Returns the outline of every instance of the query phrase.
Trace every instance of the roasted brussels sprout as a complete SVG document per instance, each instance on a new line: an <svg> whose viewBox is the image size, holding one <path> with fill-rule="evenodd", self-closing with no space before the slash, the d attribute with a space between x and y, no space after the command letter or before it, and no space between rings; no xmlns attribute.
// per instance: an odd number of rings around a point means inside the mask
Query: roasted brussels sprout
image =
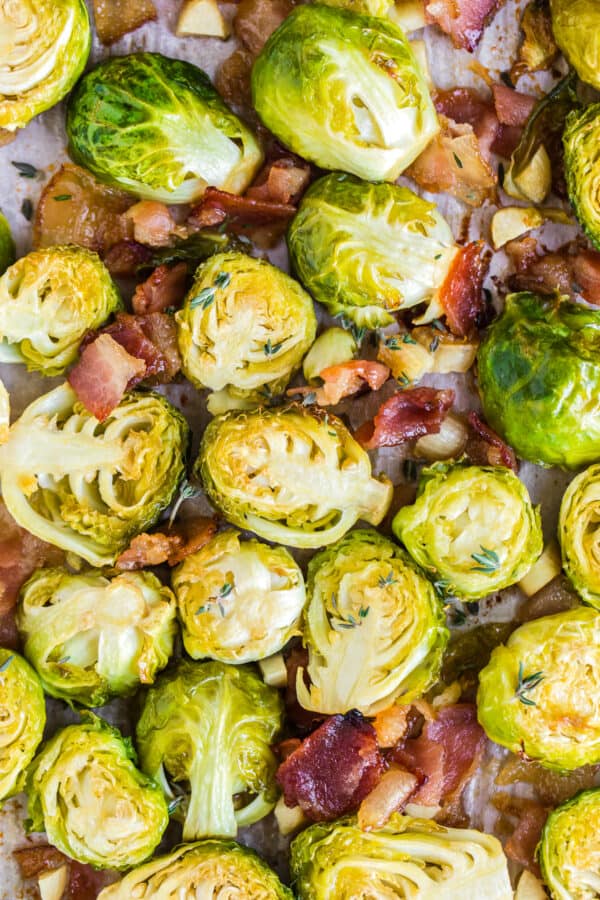
<svg viewBox="0 0 600 900"><path fill-rule="evenodd" d="M253 104L265 125L292 151L326 169L342 170L373 181L394 181L422 151L438 131L438 123L425 78L401 29L387 20L321 5L298 6L271 36L254 64L252 75Z"/></svg>
<svg viewBox="0 0 600 900"><path fill-rule="evenodd" d="M45 690L52 696L92 707L101 706L113 697L130 693L141 683L152 683L156 672L167 664L173 649L176 609L173 593L150 572L126 572L109 579L97 571L76 575L63 568L43 568L36 571L21 590L17 623L24 645L24 653L37 670Z"/></svg>
<svg viewBox="0 0 600 900"><path fill-rule="evenodd" d="M595 0L549 0L552 18L552 28L555 40L582 80L598 89L600 88L600 10Z"/></svg>
<svg viewBox="0 0 600 900"><path fill-rule="evenodd" d="M586 602L600 610L600 465L593 465L578 475L569 485L563 497L560 510L558 533L564 570L579 594Z"/></svg>
<svg viewBox="0 0 600 900"><path fill-rule="evenodd" d="M334 315L340 314L359 325L373 328L394 323L393 312L427 302L429 308L420 321L428 321L442 314L443 310L437 296L457 252L451 229L433 204L419 197L406 187L393 184L371 184L345 174L334 173L324 177L313 184L304 196L288 233L288 244L293 265L300 279L310 293Z"/></svg>
<svg viewBox="0 0 600 900"><path fill-rule="evenodd" d="M108 58L82 79L70 98L67 115L68 150L74 160L88 169L101 181L130 191L141 197L173 204L191 202L200 197L209 185L234 193L242 193L252 180L264 157L255 136L226 106L203 71L188 62L168 58L154 52Z"/></svg>
<svg viewBox="0 0 600 900"><path fill-rule="evenodd" d="M490 663L480 672L480 685L477 699L479 720L490 739L551 769L571 770L587 764L600 763L600 717L598 713L598 685L600 681L600 612L584 606L568 611L536 619L521 626L511 634L505 646L498 647L492 652Z"/></svg>
<svg viewBox="0 0 600 900"><path fill-rule="evenodd" d="M4 215L0 211L0 276L15 261L15 247L9 224Z"/></svg>
<svg viewBox="0 0 600 900"><path fill-rule="evenodd" d="M76 554L95 566L110 565L128 545L132 537L152 525L172 499L184 470L183 455L187 446L188 426L180 413L161 395L151 392L129 393L102 424L85 410L70 387L64 384L32 402L11 429L8 441L0 447L0 480L4 502L14 519L24 528L43 540Z"/></svg>
<svg viewBox="0 0 600 900"><path fill-rule="evenodd" d="M194 660L206 657L233 663L243 663L259 660L278 652L294 634L299 634L298 625L306 598L304 582L300 568L285 548L271 546L255 540L241 540L238 531L228 530L216 536L201 549L187 557L173 573L172 583L183 628L183 638L186 651Z"/></svg>
<svg viewBox="0 0 600 900"><path fill-rule="evenodd" d="M185 840L214 835L235 837L238 828L256 822L270 812L277 798L274 777L277 763L270 746L278 736L282 722L282 703L278 691L264 684L252 668L229 666L220 662L193 663L182 660L175 669L162 675L148 692L137 728L137 742L143 770L160 782L168 796L173 796L168 780L186 783L186 801L177 811L184 818L183 835Z"/></svg>
<svg viewBox="0 0 600 900"><path fill-rule="evenodd" d="M544 826L538 850L538 855L544 879L555 900L591 900L600 893L600 886L598 870L598 834L600 827L600 787L581 792L561 805L550 814Z"/></svg>
<svg viewBox="0 0 600 900"><path fill-rule="evenodd" d="M118 290L98 255L77 245L52 247L32 252L19 260L0 277L0 362L24 362L30 371L35 370L49 376L61 374L77 358L81 341L86 332L97 328L116 310L123 306Z"/></svg>
<svg viewBox="0 0 600 900"><path fill-rule="evenodd" d="M484 412L489 425L500 433L520 457L538 464L574 468L600 459L600 410L598 406L598 350L600 346L600 311L559 298L542 297L532 293L521 293L508 296L503 314L491 325L478 353L479 388Z"/></svg>
<svg viewBox="0 0 600 900"><path fill-rule="evenodd" d="M292 375L300 368L302 359L315 337L316 321L312 300L294 280L267 261L250 257L242 253L231 252L213 255L197 270L194 282L182 309L175 315L184 374L199 388L207 387L216 392L209 397L208 406L215 413L240 406L264 404L265 398L283 391Z"/></svg>
<svg viewBox="0 0 600 900"><path fill-rule="evenodd" d="M298 669L296 685L298 700L303 707L325 714L344 713L356 708L368 716L396 701L406 703L420 696L436 681L449 635L442 606L429 582L423 577L405 554L389 540L370 530L356 530L314 557L308 567L308 595L304 639L309 653L307 671L312 684L305 686L303 669Z"/></svg>
<svg viewBox="0 0 600 900"><path fill-rule="evenodd" d="M0 647L0 809L3 800L19 792L23 786L26 769L33 757L41 741L46 720L46 712L43 692L39 679L28 663L18 653Z"/></svg>
<svg viewBox="0 0 600 900"><path fill-rule="evenodd" d="M338 418L294 406L285 408L228 414L214 419L204 433L196 468L210 499L234 525L252 531L268 540L296 547L317 548L339 539L361 518L375 525L383 519L391 502L392 486L384 476L373 478L369 457Z"/></svg>
<svg viewBox="0 0 600 900"><path fill-rule="evenodd" d="M512 470L503 466L475 466L450 461L436 463L422 470L416 502L399 510L393 521L393 530L415 561L443 592L467 600L477 599L518 582L527 572L542 552L543 542L539 509L533 508L526 488Z"/></svg>
<svg viewBox="0 0 600 900"><path fill-rule="evenodd" d="M84 0L29 0L25 2L9 2L5 0L0 6L0 57L3 63L0 73L0 129L11 131L24 127L35 116L58 103L72 88L86 64L91 44L91 32L89 18Z"/></svg>
<svg viewBox="0 0 600 900"><path fill-rule="evenodd" d="M326 6L339 7L374 16L384 16L392 4L393 0L321 0Z"/></svg>
<svg viewBox="0 0 600 900"><path fill-rule="evenodd" d="M573 111L567 116L565 130L563 134L565 172L569 197L579 221L591 242L596 248L600 250L600 196L598 181L600 170L597 154L597 147L600 140L600 102L586 106L582 111ZM600 41L598 47L600 52Z"/></svg>
<svg viewBox="0 0 600 900"><path fill-rule="evenodd" d="M293 895L279 880L276 874L253 851L230 840L214 839L180 846L166 856L159 857L127 874L121 881L106 888L100 894L98 900L129 900L136 897L143 897L154 900L181 900L185 897L209 897L223 900L246 897L255 900L293 900Z"/></svg>
<svg viewBox="0 0 600 900"><path fill-rule="evenodd" d="M291 868L299 900L358 900L363 897L384 898L435 898L439 900L461 897L512 900L513 895L508 874L507 861L500 843L495 837L475 830L446 828L428 819L418 819L395 814L383 828L368 832L361 831L353 818L311 825L295 838L291 846Z"/></svg>
<svg viewBox="0 0 600 900"><path fill-rule="evenodd" d="M45 831L51 844L73 859L101 868L126 869L141 863L150 856L160 841L169 819L167 807L160 787L140 772L135 765L136 758L130 741L124 739L118 731L99 718L88 713L88 720L82 723L65 727L44 744L29 769L27 779L29 825L30 831Z"/></svg>

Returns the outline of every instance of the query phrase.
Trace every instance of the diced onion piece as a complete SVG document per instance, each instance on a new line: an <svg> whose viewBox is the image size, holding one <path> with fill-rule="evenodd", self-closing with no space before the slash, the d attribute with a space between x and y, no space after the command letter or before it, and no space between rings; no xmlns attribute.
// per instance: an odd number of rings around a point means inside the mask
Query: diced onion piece
<svg viewBox="0 0 600 900"><path fill-rule="evenodd" d="M431 326L424 326L413 329L411 335L431 354L433 361L432 373L439 374L464 373L468 371L474 363L479 345L477 340L456 337L449 333L441 334Z"/></svg>
<svg viewBox="0 0 600 900"><path fill-rule="evenodd" d="M425 7L424 0L396 0L389 9L387 14L389 19L402 28L405 33L409 33L420 29L426 26Z"/></svg>
<svg viewBox="0 0 600 900"><path fill-rule="evenodd" d="M224 39L229 37L231 29L221 13L217 4L216 0L185 0L178 19L176 31L178 35L190 35L216 37Z"/></svg>
<svg viewBox="0 0 600 900"><path fill-rule="evenodd" d="M436 709L455 704L459 701L462 693L462 688L459 681L454 681L432 700L432 706Z"/></svg>
<svg viewBox="0 0 600 900"><path fill-rule="evenodd" d="M357 818L359 827L364 831L380 828L386 824L394 812L402 809L407 800L417 787L418 781L417 777L412 773L400 768L390 768L383 776L375 788L365 797L360 806Z"/></svg>
<svg viewBox="0 0 600 900"><path fill-rule="evenodd" d="M287 684L287 670L282 653L278 653L261 661L258 663L264 682L268 685L278 688L284 688Z"/></svg>
<svg viewBox="0 0 600 900"><path fill-rule="evenodd" d="M412 383L421 379L424 375L433 371L434 358L432 353L426 348L411 338L411 342L406 342L407 335L396 335L383 341L379 345L377 358L391 369L392 375L403 383L408 382Z"/></svg>
<svg viewBox="0 0 600 900"><path fill-rule="evenodd" d="M542 203L550 192L552 179L552 168L550 159L544 145L540 146L526 167L516 176L512 171L512 167L509 167L504 180L503 189L509 195L517 199L526 200L536 204Z"/></svg>
<svg viewBox="0 0 600 900"><path fill-rule="evenodd" d="M414 818L429 819L434 818L441 809L439 805L430 806L408 803L403 811L406 815Z"/></svg>
<svg viewBox="0 0 600 900"><path fill-rule="evenodd" d="M299 806L291 807L287 806L282 795L279 799L274 809L274 815L280 832L284 837L295 832L308 822L307 818L302 810Z"/></svg>
<svg viewBox="0 0 600 900"><path fill-rule="evenodd" d="M421 437L416 443L414 448L416 456L432 461L456 458L460 457L464 451L468 440L468 429L464 422L454 414L449 413L443 421L439 432Z"/></svg>
<svg viewBox="0 0 600 900"><path fill-rule="evenodd" d="M541 555L523 579L519 583L519 588L530 598L556 577L562 570L560 552L557 543L553 542L546 546L546 547Z"/></svg>
<svg viewBox="0 0 600 900"><path fill-rule="evenodd" d="M547 900L548 896L541 882L530 872L526 870L522 874L519 880L515 896L515 900Z"/></svg>
<svg viewBox="0 0 600 900"><path fill-rule="evenodd" d="M38 876L38 881L41 898L41 900L62 900L65 891L69 880L69 871L67 865L63 865L58 868L45 871Z"/></svg>
<svg viewBox="0 0 600 900"><path fill-rule="evenodd" d="M546 220L562 224L569 224L571 220L567 213L561 209L550 208L544 209L537 209L533 207L504 207L495 213L491 222L491 236L494 249L498 249L510 241L533 229L537 228L543 225Z"/></svg>
<svg viewBox="0 0 600 900"><path fill-rule="evenodd" d="M8 391L2 381L0 379L0 444L4 443L8 440L10 419L10 399Z"/></svg>

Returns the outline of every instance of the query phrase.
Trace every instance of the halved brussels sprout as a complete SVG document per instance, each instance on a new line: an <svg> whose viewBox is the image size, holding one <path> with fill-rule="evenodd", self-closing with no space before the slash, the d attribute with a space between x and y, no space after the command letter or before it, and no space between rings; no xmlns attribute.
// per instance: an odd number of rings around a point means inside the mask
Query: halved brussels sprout
<svg viewBox="0 0 600 900"><path fill-rule="evenodd" d="M600 173L600 164L598 160L597 147L600 140L600 102L586 106L582 111L572 111L567 117L563 136L565 172L569 197L579 222L593 245L600 250L600 189L598 185ZM600 52L600 42L598 48Z"/></svg>
<svg viewBox="0 0 600 900"><path fill-rule="evenodd" d="M559 297L549 298L526 292L507 296L503 314L492 324L480 347L478 358L479 389L486 420L514 449L520 457L538 464L574 468L600 459L600 408L597 401L600 382L597 360L600 347L600 311Z"/></svg>
<svg viewBox="0 0 600 900"><path fill-rule="evenodd" d="M140 772L135 765L136 758L130 740L124 739L117 729L89 713L85 722L65 727L44 744L29 769L27 779L29 831L46 831L49 842L71 858L101 868L126 869L144 862L152 853L160 841L169 821L167 806L160 787Z"/></svg>
<svg viewBox="0 0 600 900"><path fill-rule="evenodd" d="M308 568L309 603L305 617L304 640L309 652L307 670L311 683L306 687L303 668L298 670L296 685L298 700L303 707L325 714L345 713L355 708L368 716L396 701L406 703L421 696L437 679L449 635L442 606L432 587L403 552L390 541L373 531L357 530L312 558Z"/></svg>
<svg viewBox="0 0 600 900"><path fill-rule="evenodd" d="M0 809L3 800L22 790L27 767L33 758L42 738L46 720L46 711L43 691L39 679L31 667L18 653L0 647Z"/></svg>
<svg viewBox="0 0 600 900"><path fill-rule="evenodd" d="M254 851L230 840L214 839L179 846L168 855L159 857L127 874L121 881L106 888L100 892L98 900L131 900L138 897L150 900L182 900L189 897L223 900L247 897L256 900L294 900L291 891L281 883L277 876Z"/></svg>
<svg viewBox="0 0 600 900"><path fill-rule="evenodd" d="M538 855L544 879L555 900L589 900L600 895L600 885L598 836L600 829L600 787L578 793L575 797L562 804L550 814L545 824L538 849Z"/></svg>
<svg viewBox="0 0 600 900"><path fill-rule="evenodd" d="M271 546L256 540L240 540L240 532L229 530L216 536L201 549L187 557L173 572L172 583L183 628L183 638L186 651L194 660L206 657L233 663L244 663L259 660L278 652L292 636L299 633L299 623L306 597L303 577L300 568L285 548Z"/></svg>
<svg viewBox="0 0 600 900"><path fill-rule="evenodd" d="M122 302L117 288L97 254L77 245L52 247L32 252L18 260L0 278L0 361L8 363L18 362L26 364L29 371L39 371L48 376L61 374L77 358L81 341L86 333L99 327L116 310L122 308Z"/></svg>
<svg viewBox="0 0 600 900"><path fill-rule="evenodd" d="M300 365L316 334L316 319L312 299L292 278L265 260L257 259L237 252L215 254L197 269L193 286L186 298L183 308L175 315L184 374L198 387L218 392L208 398L210 412L222 412L221 405L229 406L264 403L266 397L282 392Z"/></svg>
<svg viewBox="0 0 600 900"><path fill-rule="evenodd" d="M447 828L427 819L421 819L395 814L383 828L367 832L361 830L353 817L311 825L295 838L291 846L291 868L299 900L361 900L368 897L393 900L407 897L440 900L476 900L512 900L513 894L508 873L507 861L500 843L495 837L475 830Z"/></svg>
<svg viewBox="0 0 600 900"><path fill-rule="evenodd" d="M263 159L262 151L254 135L226 105L202 70L188 62L169 58L155 52L108 58L82 78L70 99L67 114L67 128L70 154L74 160L91 171L101 181L130 191L141 197L173 204L191 202L200 197L209 185L234 193L242 193L252 180Z"/></svg>
<svg viewBox="0 0 600 900"><path fill-rule="evenodd" d="M9 224L4 215L0 211L0 276L15 261L15 247Z"/></svg>
<svg viewBox="0 0 600 900"><path fill-rule="evenodd" d="M181 414L162 396L153 392L128 393L102 424L83 407L68 384L63 384L32 402L10 430L8 441L0 447L0 480L4 501L14 519L24 528L43 540L76 554L95 566L111 565L135 535L151 526L171 501L183 473L189 428Z"/></svg>
<svg viewBox="0 0 600 900"><path fill-rule="evenodd" d="M600 465L593 465L575 477L568 486L562 500L559 519L558 533L564 570L579 594L586 602L600 610Z"/></svg>
<svg viewBox="0 0 600 900"><path fill-rule="evenodd" d="M552 29L556 42L582 80L598 89L600 85L600 11L596 0L549 0L552 18Z"/></svg>
<svg viewBox="0 0 600 900"><path fill-rule="evenodd" d="M52 696L92 707L101 706L114 696L130 694L140 684L152 683L156 672L166 665L173 650L176 609L173 593L150 572L128 572L109 578L97 572L75 575L62 568L43 568L36 571L21 590L16 622L24 644L24 653L37 670L45 690Z"/></svg>
<svg viewBox="0 0 600 900"><path fill-rule="evenodd" d="M210 499L232 523L271 541L296 547L317 548L339 539L361 518L376 526L383 519L391 503L392 485L385 476L373 478L369 457L337 417L296 406L284 408L231 413L215 418L204 433L196 468Z"/></svg>
<svg viewBox="0 0 600 900"><path fill-rule="evenodd" d="M374 16L384 16L392 4L393 0L322 0L326 6L339 7Z"/></svg>
<svg viewBox="0 0 600 900"><path fill-rule="evenodd" d="M420 320L429 321L444 313L437 295L447 275L457 250L451 229L433 204L419 197L406 187L393 184L372 184L344 174L333 173L315 182L304 196L288 233L288 244L293 265L300 279L316 300L324 304L332 315L341 315L361 326L373 328L394 323L393 312L427 302L429 308Z"/></svg>
<svg viewBox="0 0 600 900"><path fill-rule="evenodd" d="M0 70L0 128L12 131L25 126L33 117L57 104L72 88L85 66L91 46L91 28L84 0L28 0L24 2L12 2L5 0L0 5L0 58L3 64Z"/></svg>
<svg viewBox="0 0 600 900"><path fill-rule="evenodd" d="M527 572L542 552L543 542L539 509L534 509L525 486L510 468L502 466L477 466L449 461L436 463L421 472L417 497L414 504L403 507L394 518L392 529L415 561L429 576L443 593L467 600L477 599L518 582Z"/></svg>
<svg viewBox="0 0 600 900"><path fill-rule="evenodd" d="M479 720L490 739L551 769L571 770L587 764L600 763L600 615L595 609L582 606L569 611L547 616L524 624L511 634L505 646L496 647L488 664L480 673L480 685L477 699Z"/></svg>
<svg viewBox="0 0 600 900"><path fill-rule="evenodd" d="M297 7L271 36L253 66L252 77L253 105L266 126L291 150L323 168L346 171L372 181L394 181L417 157L438 131L438 121L425 78L402 30L387 20L327 6L308 5Z"/></svg>

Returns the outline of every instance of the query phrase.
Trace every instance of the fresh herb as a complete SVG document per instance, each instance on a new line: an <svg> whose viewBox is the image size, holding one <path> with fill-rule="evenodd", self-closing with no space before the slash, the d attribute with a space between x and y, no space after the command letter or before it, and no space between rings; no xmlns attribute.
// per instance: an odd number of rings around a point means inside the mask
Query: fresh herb
<svg viewBox="0 0 600 900"><path fill-rule="evenodd" d="M522 661L519 662L518 677L518 685L515 695L521 703L527 706L537 706L536 702L527 695L538 686L543 681L545 676L541 670L524 677L524 666Z"/></svg>
<svg viewBox="0 0 600 900"><path fill-rule="evenodd" d="M58 202L67 201L72 199L72 195L70 194L60 194L62 195L57 195L53 197L53 201L54 200Z"/></svg>
<svg viewBox="0 0 600 900"><path fill-rule="evenodd" d="M434 260L436 261L440 259L441 259L442 255L443 254L439 253L434 256Z"/></svg>
<svg viewBox="0 0 600 900"><path fill-rule="evenodd" d="M457 626L461 626L465 624L467 620L467 616L464 610L456 607L454 605L450 605L446 608L450 620L450 624Z"/></svg>
<svg viewBox="0 0 600 900"><path fill-rule="evenodd" d="M302 406L308 406L313 405L316 401L316 392L310 391L303 397L302 402Z"/></svg>
<svg viewBox="0 0 600 900"><path fill-rule="evenodd" d="M221 599L225 598L230 595L233 589L233 584L226 581L219 590L219 598Z"/></svg>
<svg viewBox="0 0 600 900"><path fill-rule="evenodd" d="M366 607L361 607L359 610L359 618L361 619L365 619L369 613L370 609L370 606Z"/></svg>
<svg viewBox="0 0 600 900"><path fill-rule="evenodd" d="M455 152L453 152L453 156L456 164L458 168L462 169L463 168L463 164L460 158Z"/></svg>
<svg viewBox="0 0 600 900"><path fill-rule="evenodd" d="M451 592L451 582L447 579L439 579L433 582L433 587L437 595L442 599L446 599Z"/></svg>
<svg viewBox="0 0 600 900"><path fill-rule="evenodd" d="M403 460L402 466L404 479L409 482L414 482L417 478L417 467L416 462L412 459L407 459Z"/></svg>
<svg viewBox="0 0 600 900"><path fill-rule="evenodd" d="M208 309L215 300L216 290L214 287L206 287L201 290L199 294L190 301L190 309L194 309L200 306L204 310Z"/></svg>
<svg viewBox="0 0 600 900"><path fill-rule="evenodd" d="M448 329L446 327L442 321L438 317L431 322L431 326L442 333L446 333Z"/></svg>
<svg viewBox="0 0 600 900"><path fill-rule="evenodd" d="M397 336L393 336L385 339L384 344L386 348L393 350L400 350L400 345Z"/></svg>
<svg viewBox="0 0 600 900"><path fill-rule="evenodd" d="M181 796L176 797L169 802L168 807L168 814L171 815L182 803L184 799L183 795L179 795Z"/></svg>
<svg viewBox="0 0 600 900"><path fill-rule="evenodd" d="M171 528L181 505L186 501L197 497L202 493L201 489L194 487L185 477L181 484L178 496L174 504L169 518L168 527Z"/></svg>
<svg viewBox="0 0 600 900"><path fill-rule="evenodd" d="M394 577L394 573L390 569L390 572L385 576L380 576L378 580L378 587L383 588L393 585L397 583L397 579Z"/></svg>
<svg viewBox="0 0 600 900"><path fill-rule="evenodd" d="M209 611L209 606L205 604L203 604L196 610L195 615L198 615L203 614Z"/></svg>
<svg viewBox="0 0 600 900"><path fill-rule="evenodd" d="M360 627L370 612L370 606L365 607L361 606L358 612L358 620L353 614L349 614L346 618L336 623L337 627L341 629L348 630Z"/></svg>
<svg viewBox="0 0 600 900"><path fill-rule="evenodd" d="M214 283L215 287L221 289L225 289L229 284L231 280L231 274L228 272L219 272L215 278Z"/></svg>
<svg viewBox="0 0 600 900"><path fill-rule="evenodd" d="M280 350L284 341L279 342L275 344L272 344L269 338L263 346L263 351L266 356L270 357L276 355Z"/></svg>
<svg viewBox="0 0 600 900"><path fill-rule="evenodd" d="M340 325L346 330L350 331L356 343L360 345L364 338L367 331L365 327L358 326L343 315L339 315Z"/></svg>
<svg viewBox="0 0 600 900"><path fill-rule="evenodd" d="M407 333L403 335L402 339L402 343L416 345L417 341L408 333Z"/></svg>
<svg viewBox="0 0 600 900"><path fill-rule="evenodd" d="M439 346L440 340L438 335L435 335L430 343L429 348L430 353L435 353Z"/></svg>
<svg viewBox="0 0 600 900"><path fill-rule="evenodd" d="M71 656L67 655L58 660L57 663L59 665L65 664L71 660Z"/></svg>
<svg viewBox="0 0 600 900"><path fill-rule="evenodd" d="M472 571L487 574L492 574L498 570L500 563L499 557L495 551L480 546L481 553L475 553L471 554L471 558L479 565L470 568Z"/></svg>
<svg viewBox="0 0 600 900"><path fill-rule="evenodd" d="M22 203L21 208L21 212L24 217L27 221L31 221L33 216L33 206L32 201L27 197Z"/></svg>
<svg viewBox="0 0 600 900"><path fill-rule="evenodd" d="M406 373L402 372L399 376L395 377L398 383L401 387L404 387L410 384L410 380Z"/></svg>
<svg viewBox="0 0 600 900"><path fill-rule="evenodd" d="M0 665L0 673L6 671L10 665L15 656L11 655L1 664Z"/></svg>
<svg viewBox="0 0 600 900"><path fill-rule="evenodd" d="M37 168L30 164L25 162L11 161L11 163L13 166L19 173L21 177L29 178L31 179L36 178L39 173Z"/></svg>

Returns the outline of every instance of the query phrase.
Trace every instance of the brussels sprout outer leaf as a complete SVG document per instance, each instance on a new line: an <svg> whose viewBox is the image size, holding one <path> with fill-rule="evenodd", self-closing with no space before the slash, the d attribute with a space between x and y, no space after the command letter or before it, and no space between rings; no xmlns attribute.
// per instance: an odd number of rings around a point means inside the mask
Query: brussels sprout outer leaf
<svg viewBox="0 0 600 900"><path fill-rule="evenodd" d="M594 103L586 107L581 111L572 111L567 117L563 136L565 172L569 197L579 221L594 247L600 250L600 197L598 191L598 174L600 170L597 148L600 137L600 103Z"/></svg>
<svg viewBox="0 0 600 900"><path fill-rule="evenodd" d="M600 16L597 5L593 0L550 0L550 7L552 18L552 28L555 40L581 79L596 88L600 88Z"/></svg>
<svg viewBox="0 0 600 900"><path fill-rule="evenodd" d="M0 275L2 275L7 268L12 265L15 259L15 247L9 224L4 215L0 211Z"/></svg>
<svg viewBox="0 0 600 900"><path fill-rule="evenodd" d="M46 712L43 692L39 679L28 663L16 652L0 647L0 809L3 800L22 790L25 778L25 770L32 759L41 740L46 720Z"/></svg>
<svg viewBox="0 0 600 900"><path fill-rule="evenodd" d="M598 531L598 512L600 500L600 465L593 465L572 480L563 496L560 510L558 531L563 566L566 573L579 595L589 604L600 610L600 566L597 546L600 535Z"/></svg>

